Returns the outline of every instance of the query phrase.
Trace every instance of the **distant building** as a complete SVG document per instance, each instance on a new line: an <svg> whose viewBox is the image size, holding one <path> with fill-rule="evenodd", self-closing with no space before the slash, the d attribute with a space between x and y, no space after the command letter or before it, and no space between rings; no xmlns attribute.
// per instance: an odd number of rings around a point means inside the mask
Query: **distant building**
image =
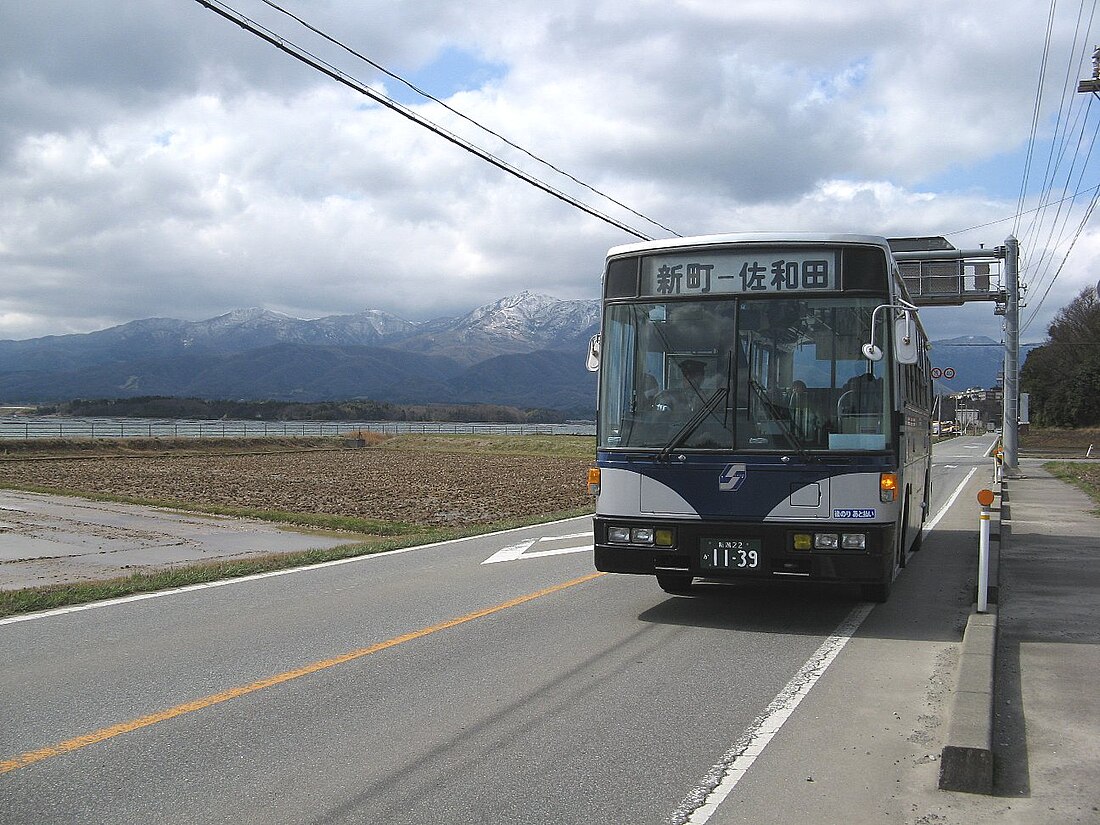
<svg viewBox="0 0 1100 825"><path fill-rule="evenodd" d="M1002 426L1004 391L1000 388L985 389L978 387L973 387L960 392L939 397L938 406L941 433L953 432L984 431Z"/></svg>

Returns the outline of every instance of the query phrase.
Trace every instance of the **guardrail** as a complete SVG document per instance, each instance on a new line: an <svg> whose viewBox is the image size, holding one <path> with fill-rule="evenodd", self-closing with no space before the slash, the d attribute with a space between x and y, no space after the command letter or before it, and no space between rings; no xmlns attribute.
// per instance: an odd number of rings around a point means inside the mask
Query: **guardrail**
<svg viewBox="0 0 1100 825"><path fill-rule="evenodd" d="M480 422L368 422L346 421L300 421L276 422L226 420L206 421L150 419L41 418L14 417L0 419L0 439L24 440L50 438L72 439L87 438L252 438L275 437L334 437L362 431L395 434L595 435L594 424L511 424Z"/></svg>

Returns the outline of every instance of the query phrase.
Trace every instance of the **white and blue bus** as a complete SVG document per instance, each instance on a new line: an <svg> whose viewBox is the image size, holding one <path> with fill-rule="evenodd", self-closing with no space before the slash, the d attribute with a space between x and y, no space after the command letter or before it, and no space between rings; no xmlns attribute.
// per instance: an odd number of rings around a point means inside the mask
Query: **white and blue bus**
<svg viewBox="0 0 1100 825"><path fill-rule="evenodd" d="M909 553L919 548L930 497L932 389L926 339L886 239L875 236L763 233L710 236L638 243L610 249L603 278L602 327L589 352L589 369L599 369L597 463L588 480L598 502L594 519L595 566L601 571L651 575L669 593L690 593L694 579L796 580L858 584L865 598L883 602Z"/></svg>

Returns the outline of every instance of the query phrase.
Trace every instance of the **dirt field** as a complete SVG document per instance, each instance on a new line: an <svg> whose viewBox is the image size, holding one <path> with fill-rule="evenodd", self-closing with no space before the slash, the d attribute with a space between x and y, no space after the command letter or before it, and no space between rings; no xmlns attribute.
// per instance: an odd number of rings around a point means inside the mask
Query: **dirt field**
<svg viewBox="0 0 1100 825"><path fill-rule="evenodd" d="M4 445L0 458L0 485L192 503L199 505L326 515L432 526L463 526L526 518L591 506L585 487L585 472L592 462L589 441L558 436L542 443L531 437L484 439L439 437L394 439L362 448L342 448L330 442L268 441L261 446L223 441L23 443ZM1033 429L1020 435L1021 454L1080 458L1094 442L1100 455L1100 430L1061 431Z"/></svg>
<svg viewBox="0 0 1100 825"><path fill-rule="evenodd" d="M1093 447L1091 457L1100 457L1100 429L1094 428L1070 429L1043 429L1031 427L1022 429L1019 435L1019 448L1021 455L1061 458L1085 458L1089 452L1089 448Z"/></svg>
<svg viewBox="0 0 1100 825"><path fill-rule="evenodd" d="M498 454L486 451L446 451L446 444L431 450L358 448L228 455L224 447L201 454L97 455L93 457L19 457L17 452L0 461L0 483L9 486L73 492L80 491L147 500L152 499L215 506L329 515L434 526L462 526L525 518L590 506L584 475L592 460L571 455Z"/></svg>

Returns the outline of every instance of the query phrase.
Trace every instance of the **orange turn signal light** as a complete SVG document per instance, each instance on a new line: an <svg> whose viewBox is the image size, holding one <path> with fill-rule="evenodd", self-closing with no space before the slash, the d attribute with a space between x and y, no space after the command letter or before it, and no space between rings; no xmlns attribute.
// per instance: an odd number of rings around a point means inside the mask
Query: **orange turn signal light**
<svg viewBox="0 0 1100 825"><path fill-rule="evenodd" d="M587 472L587 487L589 495L599 495L601 486L601 470L598 468L589 468Z"/></svg>
<svg viewBox="0 0 1100 825"><path fill-rule="evenodd" d="M885 502L895 501L896 497L898 481L896 473L885 472L880 474L880 501Z"/></svg>

